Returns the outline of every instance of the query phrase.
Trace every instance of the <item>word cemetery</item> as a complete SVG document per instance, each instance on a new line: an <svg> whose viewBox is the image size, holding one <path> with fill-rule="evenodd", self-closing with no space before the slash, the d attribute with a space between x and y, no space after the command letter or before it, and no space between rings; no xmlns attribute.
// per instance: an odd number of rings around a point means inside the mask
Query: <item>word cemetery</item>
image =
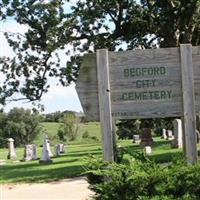
<svg viewBox="0 0 200 200"><path fill-rule="evenodd" d="M86 117L90 120L97 121L101 121L103 135L104 159L112 162L114 159L113 141L114 127L114 121L117 119L135 119L175 117L181 117L183 120L185 144L186 156L188 163L196 163L197 157L195 114L200 112L200 47L193 47L189 44L183 44L176 48L168 48L141 50L118 52L110 52L106 49L97 50L96 54L89 54L84 56L79 76L77 81L76 88L78 94Z"/></svg>

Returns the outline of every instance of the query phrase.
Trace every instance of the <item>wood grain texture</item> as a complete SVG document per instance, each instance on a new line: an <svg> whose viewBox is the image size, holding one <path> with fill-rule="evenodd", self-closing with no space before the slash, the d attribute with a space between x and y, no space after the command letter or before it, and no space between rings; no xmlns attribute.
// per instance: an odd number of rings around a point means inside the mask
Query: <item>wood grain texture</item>
<svg viewBox="0 0 200 200"><path fill-rule="evenodd" d="M192 46L189 44L183 44L185 45L180 45L181 62L182 82L183 105L184 119L184 124L183 122L184 130L186 151L186 154L187 162L191 164L192 164L196 163L198 158L197 149L196 127L195 113L194 92L193 72L192 55Z"/></svg>
<svg viewBox="0 0 200 200"><path fill-rule="evenodd" d="M180 48L166 48L164 49L140 50L121 52L109 52L109 60L110 82L111 91L112 111L113 115L117 116L116 119L137 118L150 118L155 117L159 118L165 116L183 116L182 105L182 88L180 54ZM97 77L96 54L90 54L85 57L80 70L80 75L78 79L76 88L84 111L88 119L94 121L99 121L99 111L98 88ZM135 92L160 91L166 91L170 89L173 93L173 98L157 100L156 99L150 100L123 101L122 96L124 92L132 93ZM200 113L200 47L193 47L192 57L193 61L194 75L193 74L194 83L195 103L196 113ZM166 67L166 74L163 76L157 76L153 77L148 75L137 77L123 77L124 69L159 67L161 66ZM139 80L155 80L155 87L141 88L137 88L136 83ZM124 112L129 111L133 114L127 113L127 116L123 115L118 115L115 113L121 113L124 108Z"/></svg>
<svg viewBox="0 0 200 200"><path fill-rule="evenodd" d="M99 94L98 92L99 98L99 106L100 120L102 129L103 143L103 147L104 159L109 162L113 162L114 160L114 156L113 135L113 124L111 112L111 105L110 88L109 67L108 56L108 52L106 49L102 49L97 51L97 60L98 88Z"/></svg>

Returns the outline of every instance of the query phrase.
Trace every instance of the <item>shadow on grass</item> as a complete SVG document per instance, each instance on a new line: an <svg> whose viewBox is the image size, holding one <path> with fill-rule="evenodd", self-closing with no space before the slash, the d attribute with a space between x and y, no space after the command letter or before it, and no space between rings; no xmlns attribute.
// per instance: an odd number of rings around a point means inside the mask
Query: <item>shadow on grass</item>
<svg viewBox="0 0 200 200"><path fill-rule="evenodd" d="M5 169L3 174L1 174L2 183L6 182L7 183L17 183L24 182L29 183L36 182L48 182L62 179L76 177L81 175L84 171L84 169L82 165L80 164L78 165L61 167L57 168L49 168L40 170L40 169L35 170L31 170L26 167L25 166L23 170L13 170Z"/></svg>
<svg viewBox="0 0 200 200"><path fill-rule="evenodd" d="M1 166L0 171L0 182L3 183L18 183L23 182L27 183L38 182L48 182L62 179L75 177L80 176L81 176L84 171L83 162L83 158L86 157L91 154L92 155L99 156L102 154L102 150L97 149L96 150L79 152L79 153L75 152L71 154L69 153L60 157L52 158L53 162L52 164L39 164L39 160L35 161L23 162Z"/></svg>
<svg viewBox="0 0 200 200"><path fill-rule="evenodd" d="M175 151L177 152L168 152L160 154L150 155L149 158L153 161L157 163L165 163L175 161L180 159L184 159L184 153L180 151Z"/></svg>

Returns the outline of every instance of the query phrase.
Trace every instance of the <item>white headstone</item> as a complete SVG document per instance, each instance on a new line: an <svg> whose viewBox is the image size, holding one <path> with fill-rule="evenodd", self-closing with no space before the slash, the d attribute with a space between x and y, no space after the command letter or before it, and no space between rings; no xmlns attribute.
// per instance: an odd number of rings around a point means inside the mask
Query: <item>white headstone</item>
<svg viewBox="0 0 200 200"><path fill-rule="evenodd" d="M37 148L35 144L31 144L29 145L25 145L24 160L26 161L33 160L37 160Z"/></svg>
<svg viewBox="0 0 200 200"><path fill-rule="evenodd" d="M182 128L182 123L180 119L176 119L173 121L174 133L174 143L177 148L181 148L183 147Z"/></svg>
<svg viewBox="0 0 200 200"><path fill-rule="evenodd" d="M9 152L7 157L9 158L7 159L13 159L13 160L17 159L17 157L16 152L14 146L14 139L13 138L9 138L8 141L8 148Z"/></svg>
<svg viewBox="0 0 200 200"><path fill-rule="evenodd" d="M52 157L53 157L53 154L51 150L50 143L49 139L47 137L47 149L49 153L49 156Z"/></svg>
<svg viewBox="0 0 200 200"><path fill-rule="evenodd" d="M139 135L133 135L133 142L137 144L140 144L141 140Z"/></svg>
<svg viewBox="0 0 200 200"><path fill-rule="evenodd" d="M149 155L152 153L152 149L151 146L145 146L145 152L148 156Z"/></svg>
<svg viewBox="0 0 200 200"><path fill-rule="evenodd" d="M173 140L174 138L172 130L167 130L167 139L169 140Z"/></svg>
<svg viewBox="0 0 200 200"><path fill-rule="evenodd" d="M61 153L65 153L65 145L63 144L59 144L60 152Z"/></svg>
<svg viewBox="0 0 200 200"><path fill-rule="evenodd" d="M162 129L162 137L163 139L167 139L166 129Z"/></svg>
<svg viewBox="0 0 200 200"><path fill-rule="evenodd" d="M40 161L38 162L43 163L52 163L52 161L50 157L49 147L48 149L47 147L49 143L49 141L47 135L44 136L43 148L42 157Z"/></svg>

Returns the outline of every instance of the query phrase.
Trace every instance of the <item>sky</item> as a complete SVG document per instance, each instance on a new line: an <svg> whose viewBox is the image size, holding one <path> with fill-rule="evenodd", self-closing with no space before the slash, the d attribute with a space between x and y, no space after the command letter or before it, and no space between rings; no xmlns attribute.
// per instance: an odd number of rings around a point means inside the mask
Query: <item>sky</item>
<svg viewBox="0 0 200 200"><path fill-rule="evenodd" d="M49 113L58 111L71 110L79 112L82 111L82 108L77 94L75 88L75 84L73 84L67 87L59 86L56 85L54 81L52 81L51 86L48 93L43 96L41 101L40 103L44 105L45 110L44 113ZM3 34L6 31L23 33L28 29L24 26L19 25L12 19L7 22L0 22L0 56L13 56L14 54L12 50L9 46ZM12 102L3 107L6 113L7 112L14 107L32 108L34 106L30 103L24 102L17 101L19 102ZM63 55L62 59L63 64L67 59L65 55ZM2 79L1 75L0 74L0 79ZM0 106L1 109L2 107L3 106Z"/></svg>

